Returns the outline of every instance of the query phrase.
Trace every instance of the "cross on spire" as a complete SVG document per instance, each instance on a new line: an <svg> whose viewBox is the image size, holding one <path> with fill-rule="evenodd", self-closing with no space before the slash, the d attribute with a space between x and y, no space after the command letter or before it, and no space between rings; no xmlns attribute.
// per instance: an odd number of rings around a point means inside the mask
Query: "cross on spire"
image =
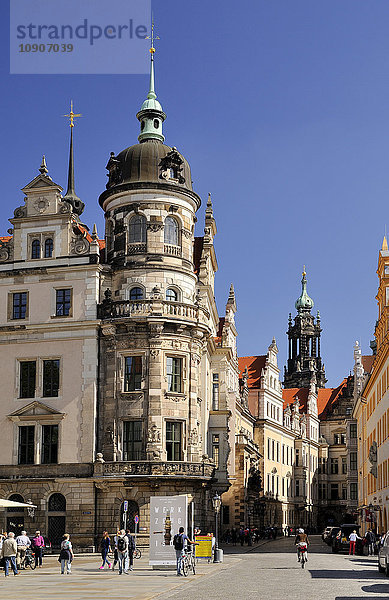
<svg viewBox="0 0 389 600"><path fill-rule="evenodd" d="M75 114L73 111L73 102L71 99L71 104L70 113L62 116L68 117L70 120L70 127L73 128L74 126L74 119L82 116L82 114Z"/></svg>
<svg viewBox="0 0 389 600"><path fill-rule="evenodd" d="M149 36L145 36L147 37L145 38L150 40L150 51L149 49L153 59L153 54L155 53L155 49L154 44L155 41L160 39L160 37L159 36L154 34L154 18L152 13L151 31L151 35Z"/></svg>

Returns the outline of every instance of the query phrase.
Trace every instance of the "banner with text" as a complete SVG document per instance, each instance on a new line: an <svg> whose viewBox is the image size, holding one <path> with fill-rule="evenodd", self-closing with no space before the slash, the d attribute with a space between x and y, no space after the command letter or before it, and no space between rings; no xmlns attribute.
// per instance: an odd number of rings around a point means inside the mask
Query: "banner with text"
<svg viewBox="0 0 389 600"><path fill-rule="evenodd" d="M174 535L178 532L180 527L184 527L185 532L187 532L187 508L188 502L186 494L177 496L154 496L150 498L150 542L149 565L176 565L176 556L173 541Z"/></svg>

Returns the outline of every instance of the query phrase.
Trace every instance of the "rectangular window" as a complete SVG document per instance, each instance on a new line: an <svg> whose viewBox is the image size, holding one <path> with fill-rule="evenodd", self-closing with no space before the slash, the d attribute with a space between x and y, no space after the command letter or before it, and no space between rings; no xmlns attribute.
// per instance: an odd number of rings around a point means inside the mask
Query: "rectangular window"
<svg viewBox="0 0 389 600"><path fill-rule="evenodd" d="M357 453L355 452L351 452L350 455L350 470L357 470Z"/></svg>
<svg viewBox="0 0 389 600"><path fill-rule="evenodd" d="M357 500L358 498L358 484L356 483L351 483L350 486L350 499L353 500Z"/></svg>
<svg viewBox="0 0 389 600"><path fill-rule="evenodd" d="M71 309L71 303L72 289L60 289L56 291L56 316L69 316Z"/></svg>
<svg viewBox="0 0 389 600"><path fill-rule="evenodd" d="M347 472L347 461L346 457L343 457L342 460L342 474L346 474Z"/></svg>
<svg viewBox="0 0 389 600"><path fill-rule="evenodd" d="M25 319L27 315L27 306L28 292L22 292L20 293L12 293L12 319Z"/></svg>
<svg viewBox="0 0 389 600"><path fill-rule="evenodd" d="M132 421L123 421L123 461L129 461L142 460L143 456L142 446L143 444L142 425L142 421Z"/></svg>
<svg viewBox="0 0 389 600"><path fill-rule="evenodd" d="M274 462L275 458L275 442L276 441L272 440L272 459Z"/></svg>
<svg viewBox="0 0 389 600"><path fill-rule="evenodd" d="M20 364L20 381L19 398L35 398L36 378L36 361L21 361Z"/></svg>
<svg viewBox="0 0 389 600"><path fill-rule="evenodd" d="M219 410L219 374L214 372L213 377L212 398L212 410Z"/></svg>
<svg viewBox="0 0 389 600"><path fill-rule="evenodd" d="M296 449L295 454L295 466L298 467L299 465L299 449Z"/></svg>
<svg viewBox="0 0 389 600"><path fill-rule="evenodd" d="M57 397L59 390L60 368L60 360L43 360L43 397Z"/></svg>
<svg viewBox="0 0 389 600"><path fill-rule="evenodd" d="M19 429L18 452L18 464L34 464L34 448L35 426L20 426Z"/></svg>
<svg viewBox="0 0 389 600"><path fill-rule="evenodd" d="M330 461L330 473L333 474L338 474L338 459L334 458L331 458Z"/></svg>
<svg viewBox="0 0 389 600"><path fill-rule="evenodd" d="M347 485L343 484L342 485L342 500L347 500Z"/></svg>
<svg viewBox="0 0 389 600"><path fill-rule="evenodd" d="M167 372L168 392L182 393L182 359L174 357L167 357Z"/></svg>
<svg viewBox="0 0 389 600"><path fill-rule="evenodd" d="M340 436L340 443L344 445L345 443L346 445L346 437L345 433L342 433Z"/></svg>
<svg viewBox="0 0 389 600"><path fill-rule="evenodd" d="M357 438L357 425L356 423L352 423L351 425L350 423L350 438L353 439Z"/></svg>
<svg viewBox="0 0 389 600"><path fill-rule="evenodd" d="M279 462L280 448L280 444L277 440L276 447L276 461Z"/></svg>
<svg viewBox="0 0 389 600"><path fill-rule="evenodd" d="M271 439L269 438L267 438L267 456L270 461L271 459Z"/></svg>
<svg viewBox="0 0 389 600"><path fill-rule="evenodd" d="M58 461L58 425L42 425L42 453L41 460L42 464L56 464Z"/></svg>
<svg viewBox="0 0 389 600"><path fill-rule="evenodd" d="M218 468L219 466L219 434L213 434L212 437L212 457L215 462L215 467Z"/></svg>
<svg viewBox="0 0 389 600"><path fill-rule="evenodd" d="M338 484L336 483L332 483L330 487L330 499L333 500L338 500L339 498Z"/></svg>
<svg viewBox="0 0 389 600"><path fill-rule="evenodd" d="M176 422L166 421L166 443L167 461L182 461L182 423Z"/></svg>
<svg viewBox="0 0 389 600"><path fill-rule="evenodd" d="M297 498L300 494L300 482L301 481L297 480L295 482L295 495Z"/></svg>
<svg viewBox="0 0 389 600"><path fill-rule="evenodd" d="M142 375L142 356L125 356L124 391L127 392L133 391L141 389Z"/></svg>
<svg viewBox="0 0 389 600"><path fill-rule="evenodd" d="M337 434L334 434L334 444L339 444L340 442L340 438L339 434L335 433Z"/></svg>
<svg viewBox="0 0 389 600"><path fill-rule="evenodd" d="M285 446L286 445L282 444L282 464L285 464Z"/></svg>

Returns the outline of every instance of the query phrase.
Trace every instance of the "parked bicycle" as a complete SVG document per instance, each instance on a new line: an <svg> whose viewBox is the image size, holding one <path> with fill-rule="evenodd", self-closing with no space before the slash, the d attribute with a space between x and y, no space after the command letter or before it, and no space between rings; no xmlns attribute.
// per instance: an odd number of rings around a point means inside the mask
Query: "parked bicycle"
<svg viewBox="0 0 389 600"><path fill-rule="evenodd" d="M35 555L31 548L27 548L23 563L23 566L25 569L29 567L33 570L36 568L35 557Z"/></svg>
<svg viewBox="0 0 389 600"><path fill-rule="evenodd" d="M136 559L140 559L142 555L140 549L136 547L133 553L133 558Z"/></svg>

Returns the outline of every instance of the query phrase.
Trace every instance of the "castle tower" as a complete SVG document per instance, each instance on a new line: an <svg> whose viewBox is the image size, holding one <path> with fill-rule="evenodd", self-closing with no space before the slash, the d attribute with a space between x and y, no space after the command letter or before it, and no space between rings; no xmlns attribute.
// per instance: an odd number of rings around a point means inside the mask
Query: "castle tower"
<svg viewBox="0 0 389 600"><path fill-rule="evenodd" d="M302 293L296 301L295 306L298 311L293 324L291 313L289 316L289 325L287 333L289 342L287 366L285 367L284 378L284 388L293 388L302 387L309 388L312 380L312 374L315 374L317 387L324 387L326 382L325 375L324 366L322 362L320 351L320 343L321 325L319 311L316 318L311 313L314 303L307 293L307 282L305 268L302 275Z"/></svg>

